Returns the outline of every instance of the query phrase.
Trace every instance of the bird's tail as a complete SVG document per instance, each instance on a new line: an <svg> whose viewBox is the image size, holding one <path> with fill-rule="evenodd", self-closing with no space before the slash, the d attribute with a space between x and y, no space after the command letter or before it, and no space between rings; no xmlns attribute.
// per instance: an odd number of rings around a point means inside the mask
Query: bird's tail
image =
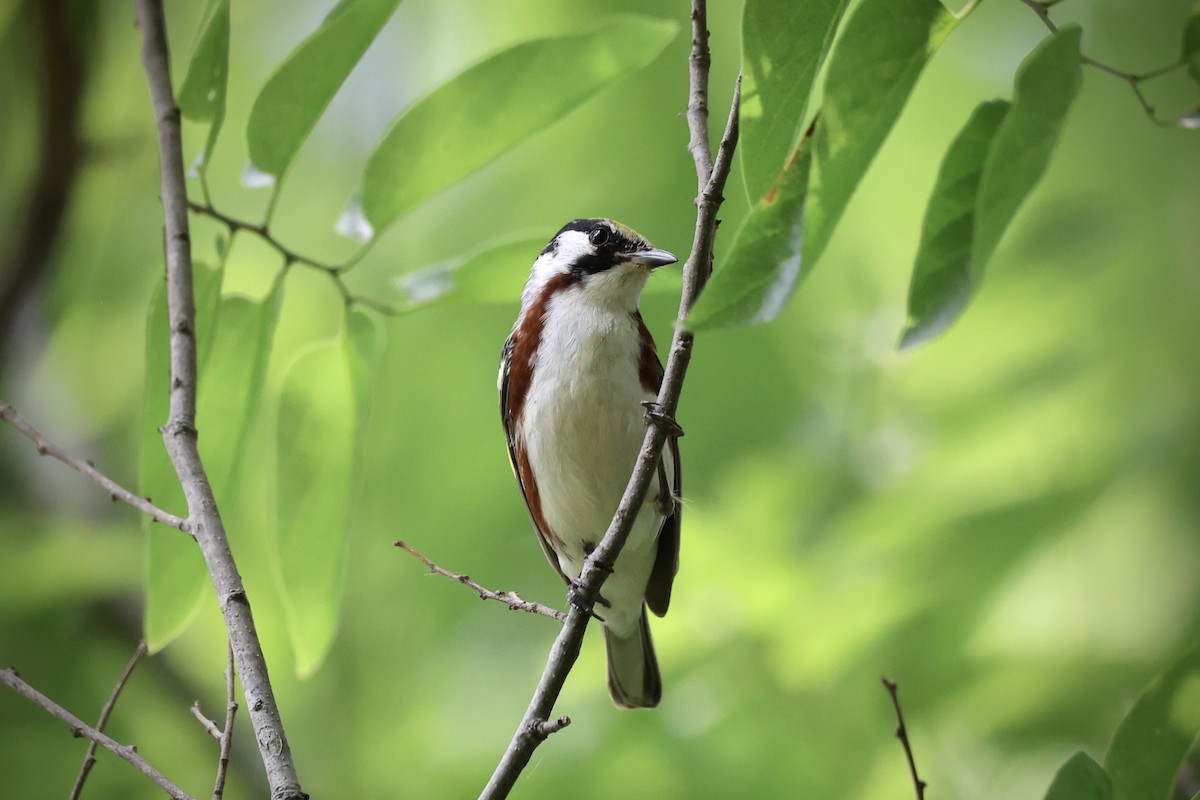
<svg viewBox="0 0 1200 800"><path fill-rule="evenodd" d="M608 669L608 686L612 700L618 706L624 708L652 708L658 705L662 692L661 678L647 619L646 609L643 604L639 626L627 639L604 627Z"/></svg>

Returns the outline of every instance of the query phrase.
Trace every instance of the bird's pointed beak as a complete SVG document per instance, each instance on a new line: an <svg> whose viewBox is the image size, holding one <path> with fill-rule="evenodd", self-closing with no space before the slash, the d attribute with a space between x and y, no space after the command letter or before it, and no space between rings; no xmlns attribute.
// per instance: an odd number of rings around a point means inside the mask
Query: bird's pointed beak
<svg viewBox="0 0 1200 800"><path fill-rule="evenodd" d="M634 263L650 267L652 269L661 266L675 263L679 260L675 255L665 250L654 248L634 252L629 255L629 260Z"/></svg>

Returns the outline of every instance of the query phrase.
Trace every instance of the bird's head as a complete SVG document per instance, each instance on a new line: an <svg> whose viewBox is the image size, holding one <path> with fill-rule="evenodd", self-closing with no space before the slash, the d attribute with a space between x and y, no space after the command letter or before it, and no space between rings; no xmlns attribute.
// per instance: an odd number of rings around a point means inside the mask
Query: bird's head
<svg viewBox="0 0 1200 800"><path fill-rule="evenodd" d="M677 258L669 252L655 248L637 232L615 221L606 219L576 219L564 225L545 247L534 263L523 299L527 305L549 285L559 287L578 286L589 302L628 311L636 310L641 291L651 271L657 267L676 262Z"/></svg>

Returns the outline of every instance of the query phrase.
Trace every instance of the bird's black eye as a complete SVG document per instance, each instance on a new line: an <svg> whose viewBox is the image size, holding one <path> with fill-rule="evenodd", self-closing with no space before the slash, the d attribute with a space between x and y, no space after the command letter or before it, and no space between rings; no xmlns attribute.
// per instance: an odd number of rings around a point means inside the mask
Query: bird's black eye
<svg viewBox="0 0 1200 800"><path fill-rule="evenodd" d="M598 247L607 244L610 238L610 232L607 227L597 227L590 231L588 235L589 240L592 245Z"/></svg>

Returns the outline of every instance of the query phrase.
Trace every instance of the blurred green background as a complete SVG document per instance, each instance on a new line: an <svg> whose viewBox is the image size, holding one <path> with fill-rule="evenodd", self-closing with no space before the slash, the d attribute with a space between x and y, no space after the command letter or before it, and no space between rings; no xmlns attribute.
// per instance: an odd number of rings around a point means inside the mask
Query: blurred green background
<svg viewBox="0 0 1200 800"><path fill-rule="evenodd" d="M1059 763L1081 746L1099 758L1118 720L1145 682L1200 635L1200 223L1200 149L1194 132L1155 128L1124 84L1090 68L1049 171L997 253L979 299L945 336L909 354L895 351L924 206L944 149L979 100L1009 95L1013 70L1045 30L1017 0L990 0L968 19L934 58L821 261L780 320L766 327L700 336L682 402L685 511L682 562L670 615L653 625L666 685L660 710L619 713L608 701L600 640L590 637L557 709L575 722L540 748L515 797L912 797L881 674L898 680L919 764L932 798L1040 798ZM324 668L298 681L263 535L273 425L272 388L296 351L339 330L341 302L325 277L297 267L290 274L265 396L237 497L223 498L304 788L315 797L475 796L509 741L543 666L555 624L483 602L391 547L401 537L447 568L561 607L564 590L537 547L507 461L496 408L495 365L518 299L498 305L450 301L381 323L387 334L349 543L341 628ZM355 247L332 231L371 149L398 110L479 58L527 38L572 32L614 12L675 18L685 31L650 65L393 226L348 280L358 292L392 302L396 277L506 235L549 235L574 216L613 216L677 253L691 241L695 176L686 146L687 3L662 0L439 2L404 2L316 128L283 187L273 229L291 247L325 261L344 259ZM137 477L146 303L162 272L157 153L131 9L124 3L66 2L67 35L82 54L81 159L61 229L37 287L2 321L0 394L56 441L131 486ZM145 545L138 519L5 427L0 433L0 661L84 719L93 720L139 636ZM188 713L194 699L214 718L223 706L224 631L211 598L187 634L138 669L108 728L192 793L209 792L217 748ZM267 194L240 186L248 108L271 70L323 18L331 3L234 3L229 115L208 176L219 209L259 220ZM11 1L0 10L0 251L12 247L37 163L45 12ZM1124 69L1145 71L1175 59L1189 0L1073 0L1054 7L1055 19L1083 24L1085 53ZM65 795L86 747L39 708L0 690L0 795L16 798ZM739 58L740 3L713 3L713 129L721 125ZM271 249L242 237L226 269L224 291L264 295L279 261ZM126 764L102 753L84 797L152 797L157 791ZM244 712L239 718L228 798L263 797L261 769ZM674 319L679 275L656 274L642 310L662 347ZM203 4L168 4L176 83L181 79ZM1147 85L1165 115L1195 103L1181 74ZM749 207L735 170L719 242L724 246ZM194 219L196 258L212 262L220 226ZM186 127L188 158L202 147L204 128Z"/></svg>

